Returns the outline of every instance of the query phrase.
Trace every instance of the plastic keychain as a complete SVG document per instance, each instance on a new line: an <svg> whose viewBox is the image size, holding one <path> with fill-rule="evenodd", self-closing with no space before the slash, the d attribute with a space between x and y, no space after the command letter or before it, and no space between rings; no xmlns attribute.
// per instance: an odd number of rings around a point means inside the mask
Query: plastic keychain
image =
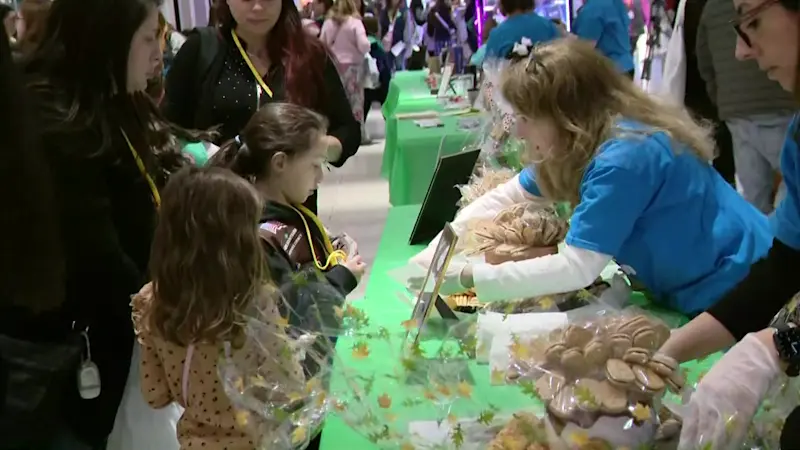
<svg viewBox="0 0 800 450"><path fill-rule="evenodd" d="M78 371L78 385L79 393L82 399L95 399L101 394L101 380L99 368L92 360L90 342L88 328L80 333L84 339L86 348L86 357L82 358L81 365Z"/></svg>

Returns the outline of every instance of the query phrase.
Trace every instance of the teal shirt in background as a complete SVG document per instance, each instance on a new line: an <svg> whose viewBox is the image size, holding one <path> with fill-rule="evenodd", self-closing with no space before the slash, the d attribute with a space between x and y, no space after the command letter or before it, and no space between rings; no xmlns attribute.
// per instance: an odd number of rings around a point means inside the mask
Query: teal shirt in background
<svg viewBox="0 0 800 450"><path fill-rule="evenodd" d="M598 50L614 62L620 72L625 73L635 70L629 33L630 25L630 20L627 9L622 0L589 0L582 8L576 19L572 30L579 38L595 42Z"/></svg>
<svg viewBox="0 0 800 450"><path fill-rule="evenodd" d="M513 48L515 43L519 43L524 38L529 38L533 45L555 39L560 36L557 27L548 19L544 18L533 12L511 16L495 27L491 32L485 44L485 58L506 58Z"/></svg>
<svg viewBox="0 0 800 450"><path fill-rule="evenodd" d="M183 149L183 154L190 158L195 165L199 167L202 167L206 165L208 161L208 155L205 143L203 142L190 143L184 142Z"/></svg>
<svg viewBox="0 0 800 450"><path fill-rule="evenodd" d="M471 56L470 61L470 65L477 66L481 66L484 60L486 52L486 45L484 44L478 48L476 52Z"/></svg>

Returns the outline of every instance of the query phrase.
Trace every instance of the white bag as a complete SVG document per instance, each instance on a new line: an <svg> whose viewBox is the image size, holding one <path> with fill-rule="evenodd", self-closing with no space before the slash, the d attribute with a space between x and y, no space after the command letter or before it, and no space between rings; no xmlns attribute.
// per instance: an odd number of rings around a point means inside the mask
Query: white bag
<svg viewBox="0 0 800 450"><path fill-rule="evenodd" d="M177 404L173 403L162 409L153 409L146 403L141 390L141 380L140 369L141 353L139 344L135 342L128 378L122 400L117 413L113 430L108 439L106 450L179 450L180 446L177 437L177 423L183 413L183 409Z"/></svg>
<svg viewBox="0 0 800 450"><path fill-rule="evenodd" d="M380 73L377 65L377 61L367 52L364 59L364 89L376 89L380 87Z"/></svg>
<svg viewBox="0 0 800 450"><path fill-rule="evenodd" d="M684 101L686 82L686 59L684 37L684 11L687 0L680 0L675 19L675 24L668 45L663 72L662 82L659 93L663 98L673 101L675 104L682 105Z"/></svg>

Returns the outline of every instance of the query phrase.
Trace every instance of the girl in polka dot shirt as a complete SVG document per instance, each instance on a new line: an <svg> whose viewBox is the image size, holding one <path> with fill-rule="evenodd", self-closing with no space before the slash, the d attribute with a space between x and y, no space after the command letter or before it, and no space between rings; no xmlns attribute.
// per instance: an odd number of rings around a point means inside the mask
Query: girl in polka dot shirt
<svg viewBox="0 0 800 450"><path fill-rule="evenodd" d="M218 374L217 363L228 347L228 354L239 363L263 368L259 373L267 382L286 383L304 383L301 366L286 351L287 344L275 299L266 286L268 274L258 231L262 202L252 186L246 181L227 170L218 168L187 168L173 176L163 193L159 222L155 233L150 263L152 279L133 299L133 319L141 349L141 384L144 397L151 407L159 409L175 402L186 408L176 427L181 449L228 450L254 450L254 441L237 424L236 415L224 391ZM260 310L268 338L259 351L253 350L239 325L243 314L251 315L254 310Z"/></svg>

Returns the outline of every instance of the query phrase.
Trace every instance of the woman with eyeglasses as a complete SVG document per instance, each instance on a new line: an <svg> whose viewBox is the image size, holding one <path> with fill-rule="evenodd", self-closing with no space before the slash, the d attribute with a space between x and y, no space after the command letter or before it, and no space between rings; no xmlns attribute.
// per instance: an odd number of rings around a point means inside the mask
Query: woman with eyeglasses
<svg viewBox="0 0 800 450"><path fill-rule="evenodd" d="M800 278L797 272L800 261L800 136L796 116L787 133L782 152L781 170L787 187L787 195L770 218L775 236L767 256L752 266L747 277L714 306L674 333L661 351L680 361L696 359L731 346L738 341L701 381L688 406L681 439L682 448L706 447L700 441L702 436L718 438L711 448L732 448L748 429L748 425L772 382L784 371L790 376L796 376L800 367L800 332L790 320L772 327L770 322L800 289ZM800 101L800 79L798 75L800 24L799 0L734 0L738 18L731 24L737 31L736 57L741 60L754 60L767 75ZM781 440L781 449L800 448L796 410L787 420ZM730 415L734 421L730 424L721 423Z"/></svg>

